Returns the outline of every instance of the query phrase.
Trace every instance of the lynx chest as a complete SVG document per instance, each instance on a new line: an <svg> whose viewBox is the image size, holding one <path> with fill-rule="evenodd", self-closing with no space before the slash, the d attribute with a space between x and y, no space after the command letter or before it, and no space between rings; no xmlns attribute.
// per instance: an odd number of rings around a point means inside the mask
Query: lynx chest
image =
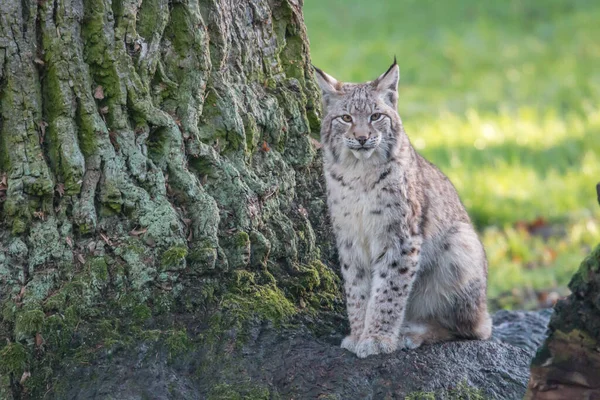
<svg viewBox="0 0 600 400"><path fill-rule="evenodd" d="M391 176L384 181L379 179L381 173L366 174L362 171L346 171L342 173L333 170L326 173L328 192L328 204L334 229L338 242L338 246L348 246L359 247L363 249L369 259L378 243L389 234L389 225L402 214L402 196L397 184Z"/></svg>

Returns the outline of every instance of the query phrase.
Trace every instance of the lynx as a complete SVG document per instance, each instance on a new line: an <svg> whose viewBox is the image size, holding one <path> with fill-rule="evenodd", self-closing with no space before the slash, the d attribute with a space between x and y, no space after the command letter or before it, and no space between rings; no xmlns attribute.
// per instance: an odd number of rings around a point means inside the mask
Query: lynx
<svg viewBox="0 0 600 400"><path fill-rule="evenodd" d="M374 81L358 84L341 82L315 67L317 81L322 91L324 114L321 131L328 205L335 234L344 283L351 333L341 342L341 347L355 353L360 358L404 348L412 349L427 344L458 339L488 339L491 334L491 323L486 304L487 278L487 261L483 247L453 185L441 171L416 152L404 130L397 111L399 68L395 59L390 68Z"/></svg>

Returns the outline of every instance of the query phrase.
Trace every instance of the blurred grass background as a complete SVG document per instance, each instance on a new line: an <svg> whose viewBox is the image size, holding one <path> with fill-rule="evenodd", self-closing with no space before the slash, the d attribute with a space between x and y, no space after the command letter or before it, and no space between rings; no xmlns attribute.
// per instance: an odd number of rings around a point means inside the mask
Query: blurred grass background
<svg viewBox="0 0 600 400"><path fill-rule="evenodd" d="M489 293L493 307L535 307L549 305L558 294L565 295L569 279L591 247L600 242L600 208L596 201L595 185L600 179L600 4L597 0L531 0L527 1L457 0L434 1L430 0L305 0L304 11L310 42L313 63L341 81L372 80L385 71L396 54L400 66L399 111L408 134L416 148L450 177L480 232L489 258Z"/></svg>

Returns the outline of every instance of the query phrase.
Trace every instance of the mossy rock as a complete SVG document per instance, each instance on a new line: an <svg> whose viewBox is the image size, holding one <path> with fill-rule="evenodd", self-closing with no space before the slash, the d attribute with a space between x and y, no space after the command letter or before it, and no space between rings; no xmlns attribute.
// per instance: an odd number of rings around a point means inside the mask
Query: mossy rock
<svg viewBox="0 0 600 400"><path fill-rule="evenodd" d="M21 343L9 343L0 349L0 372L5 376L12 375L20 378L22 374L27 368L29 353Z"/></svg>

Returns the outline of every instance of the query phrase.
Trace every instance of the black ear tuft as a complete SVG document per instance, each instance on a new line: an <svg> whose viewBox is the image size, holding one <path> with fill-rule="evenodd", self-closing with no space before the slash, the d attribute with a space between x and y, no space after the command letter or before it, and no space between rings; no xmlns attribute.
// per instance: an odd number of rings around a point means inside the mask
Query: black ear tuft
<svg viewBox="0 0 600 400"><path fill-rule="evenodd" d="M323 76L324 76L324 74L322 70L315 66L316 65L311 64L312 68L318 73Z"/></svg>
<svg viewBox="0 0 600 400"><path fill-rule="evenodd" d="M396 58L394 55L394 61L393 63L384 74L383 74L377 79L381 80L389 74L395 66L397 66Z"/></svg>
<svg viewBox="0 0 600 400"><path fill-rule="evenodd" d="M320 69L315 66L311 64L315 71L316 80L318 84L322 91L324 101L327 102L327 97L333 95L338 95L338 88L340 84L337 80Z"/></svg>
<svg viewBox="0 0 600 400"><path fill-rule="evenodd" d="M375 89L384 100L387 103L392 107L396 108L397 99L397 95L399 76L399 69L395 55L393 64L389 67L387 71L381 75L374 81L372 83L373 88Z"/></svg>

